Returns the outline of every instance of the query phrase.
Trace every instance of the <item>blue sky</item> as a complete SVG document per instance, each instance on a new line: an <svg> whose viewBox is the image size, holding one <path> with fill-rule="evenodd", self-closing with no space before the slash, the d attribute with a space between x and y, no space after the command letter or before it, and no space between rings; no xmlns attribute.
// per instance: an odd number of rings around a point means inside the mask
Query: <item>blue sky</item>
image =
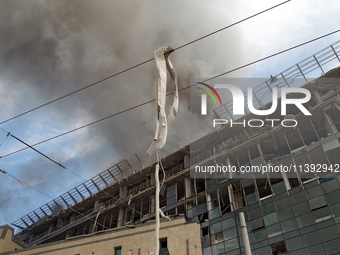
<svg viewBox="0 0 340 255"><path fill-rule="evenodd" d="M153 51L162 46L176 47L275 5L281 1L248 0L230 1L174 1L170 3L155 1L142 2L138 1L111 2L101 0L97 1L2 1L0 28L0 106L0 122L42 104L153 57ZM338 29L340 1L292 0L287 4L191 45L174 52L172 56L173 63L178 72L181 87L187 86L191 78L210 77ZM31 145L36 143L154 98L153 82L158 76L154 61L145 65L2 125L0 126ZM141 168L133 154L137 154L148 165L146 151L153 137L155 109L153 103L45 143L35 148L84 177L88 179L124 159L128 159L137 170ZM32 150L27 150L0 159L0 167L19 178L53 197L60 195L80 183L81 179L64 170ZM8 224L51 200L5 175L0 175L0 225ZM236 72L226 76L243 78L256 77L263 78L280 72L340 39L340 33L326 38ZM179 113L170 129L167 144L162 152L163 156L188 144L189 128L185 123L188 116L188 93L181 93ZM9 136L0 147L0 157L24 147L24 146ZM0 143L6 136L6 132L0 132ZM203 135L208 130L202 130L196 137Z"/></svg>

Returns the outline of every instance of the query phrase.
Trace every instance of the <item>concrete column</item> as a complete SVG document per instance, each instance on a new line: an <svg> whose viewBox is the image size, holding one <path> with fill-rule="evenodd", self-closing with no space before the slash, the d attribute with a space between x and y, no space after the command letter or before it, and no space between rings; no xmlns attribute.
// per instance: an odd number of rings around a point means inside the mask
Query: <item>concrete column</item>
<svg viewBox="0 0 340 255"><path fill-rule="evenodd" d="M53 231L54 225L55 224L52 224L49 226L48 233L49 234Z"/></svg>
<svg viewBox="0 0 340 255"><path fill-rule="evenodd" d="M185 190L185 197L187 198L192 196L193 194L193 187L190 176L188 176L184 178ZM189 209L193 208L193 201L187 203L187 209Z"/></svg>
<svg viewBox="0 0 340 255"><path fill-rule="evenodd" d="M118 227L122 227L124 223L123 220L124 222L124 217L125 207L121 206L119 209L118 219L117 226Z"/></svg>
<svg viewBox="0 0 340 255"><path fill-rule="evenodd" d="M150 213L152 213L150 214L155 213L155 195L153 192L150 196Z"/></svg>
<svg viewBox="0 0 340 255"><path fill-rule="evenodd" d="M71 237L71 232L69 230L66 235L66 239L70 237Z"/></svg>
<svg viewBox="0 0 340 255"><path fill-rule="evenodd" d="M206 194L207 202L207 207L208 211L215 209L215 207L211 201L211 195L210 194Z"/></svg>
<svg viewBox="0 0 340 255"><path fill-rule="evenodd" d="M95 212L99 204L99 200L96 200L94 204L93 212L94 210Z"/></svg>
<svg viewBox="0 0 340 255"><path fill-rule="evenodd" d="M120 198L126 197L127 195L127 186L123 185L120 185L119 190Z"/></svg>
<svg viewBox="0 0 340 255"><path fill-rule="evenodd" d="M286 189L287 191L291 189L291 185L290 184L286 173L285 172L281 172L281 175L283 180L285 184Z"/></svg>
<svg viewBox="0 0 340 255"><path fill-rule="evenodd" d="M30 236L28 244L30 244L33 240L34 234L30 233Z"/></svg>

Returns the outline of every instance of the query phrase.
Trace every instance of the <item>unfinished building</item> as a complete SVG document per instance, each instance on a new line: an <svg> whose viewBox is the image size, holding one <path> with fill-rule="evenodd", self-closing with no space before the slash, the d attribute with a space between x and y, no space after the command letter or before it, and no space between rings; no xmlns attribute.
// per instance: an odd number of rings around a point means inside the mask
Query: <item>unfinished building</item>
<svg viewBox="0 0 340 255"><path fill-rule="evenodd" d="M281 116L279 108L268 117L272 119L294 119L299 123L295 128L278 125L257 127L222 126L218 130L167 156L161 160L165 175L161 171L159 180L166 179L160 191L160 206L165 215L173 220L162 219L160 240L162 249L172 254L226 254L230 255L245 254L238 214L243 211L246 220L251 254L337 254L340 250L340 100L340 67L327 70L327 65L335 61L339 65L340 40L254 88L254 99L262 109L268 109L271 104L266 102L266 97L270 97L272 88L293 86L295 77L302 77L305 81L302 86L311 92L313 98L304 105L313 115L304 116L296 106L288 106L288 116ZM153 220L155 216L155 183L153 174L156 163L137 171L124 160L12 223L22 231L13 237L27 248L9 251L0 254L130 254L146 255L154 249ZM195 166L235 166L238 170L245 166L297 166L297 171L279 172L274 175L234 172L209 174L202 178L195 173ZM233 119L231 102L215 110L218 119ZM115 241L115 244L104 244L105 252L96 247L101 239ZM309 81L306 77L308 73L316 70L322 74L319 78ZM143 229L140 238L134 238L134 232L139 228ZM143 231L149 235L146 240L153 240L140 242ZM251 113L247 113L238 122L254 117ZM88 248L81 250L73 246L77 242ZM300 95L292 93L288 97L293 98ZM142 248L137 245L149 247Z"/></svg>

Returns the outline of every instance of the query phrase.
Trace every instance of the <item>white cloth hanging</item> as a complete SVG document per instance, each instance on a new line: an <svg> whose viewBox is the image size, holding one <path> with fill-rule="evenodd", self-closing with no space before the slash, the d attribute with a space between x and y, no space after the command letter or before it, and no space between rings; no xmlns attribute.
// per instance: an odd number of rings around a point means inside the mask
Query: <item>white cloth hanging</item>
<svg viewBox="0 0 340 255"><path fill-rule="evenodd" d="M169 58L170 54L174 51L171 47L167 46L160 48L154 52L157 67L159 71L160 77L155 83L156 103L156 107L157 111L156 116L156 127L154 139L147 151L147 155L150 161L151 156L156 148L160 149L164 147L167 137L168 128L174 119L178 111L179 100L178 93L178 89L177 74ZM170 107L168 117L165 112L166 98L166 91L168 78L167 73L169 72L171 81L173 85L173 90L174 94L172 106Z"/></svg>

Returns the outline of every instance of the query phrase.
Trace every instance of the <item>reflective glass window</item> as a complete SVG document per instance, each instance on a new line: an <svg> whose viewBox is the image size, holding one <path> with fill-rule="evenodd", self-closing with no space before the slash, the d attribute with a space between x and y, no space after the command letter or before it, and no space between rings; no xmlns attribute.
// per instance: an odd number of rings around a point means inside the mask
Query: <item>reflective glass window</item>
<svg viewBox="0 0 340 255"><path fill-rule="evenodd" d="M227 240L233 238L237 236L237 232L235 227L233 228L231 228L223 231L224 240Z"/></svg>
<svg viewBox="0 0 340 255"><path fill-rule="evenodd" d="M263 216L264 215L265 215L275 212L275 208L274 203L268 203L270 204L266 204L262 205Z"/></svg>
<svg viewBox="0 0 340 255"><path fill-rule="evenodd" d="M285 198L280 199L275 202L275 204L278 209L279 210L287 207L291 205L289 197L285 197Z"/></svg>
<svg viewBox="0 0 340 255"><path fill-rule="evenodd" d="M296 217L297 222L299 227L302 228L309 225L314 224L314 219L311 213L306 213L308 214L305 214L301 216Z"/></svg>
<svg viewBox="0 0 340 255"><path fill-rule="evenodd" d="M287 208L279 211L278 210L278 214L280 221L283 221L290 218L294 217L294 213L292 208L290 207Z"/></svg>
<svg viewBox="0 0 340 255"><path fill-rule="evenodd" d="M310 199L316 197L317 197L323 194L322 191L321 186L319 185L314 187L313 187L306 190L306 194L308 199Z"/></svg>
<svg viewBox="0 0 340 255"><path fill-rule="evenodd" d="M331 241L324 243L324 245L327 250L328 254L337 254L339 251L339 240L334 240L332 241Z"/></svg>
<svg viewBox="0 0 340 255"><path fill-rule="evenodd" d="M255 250L256 254L257 255L271 255L272 253L271 254L271 249L267 246L265 247L263 247Z"/></svg>
<svg viewBox="0 0 340 255"><path fill-rule="evenodd" d="M267 238L266 230L265 229L261 229L261 230L254 231L253 234L253 239L254 243L260 241L261 241Z"/></svg>
<svg viewBox="0 0 340 255"><path fill-rule="evenodd" d="M298 228L297 222L295 218L294 218L281 222L282 229L284 233L286 233L294 230Z"/></svg>
<svg viewBox="0 0 340 255"><path fill-rule="evenodd" d="M323 242L331 240L337 238L339 238L339 234L337 228L334 226L330 226L332 227L329 227L319 230L320 235Z"/></svg>
<svg viewBox="0 0 340 255"><path fill-rule="evenodd" d="M253 231L260 228L264 227L264 223L263 218L258 218L260 219L257 219L253 221L250 222L250 230Z"/></svg>
<svg viewBox="0 0 340 255"><path fill-rule="evenodd" d="M340 203L330 206L330 208L334 217L340 216Z"/></svg>
<svg viewBox="0 0 340 255"><path fill-rule="evenodd" d="M313 211L313 213L315 220L316 223L326 220L331 218L332 216L328 207L326 207Z"/></svg>
<svg viewBox="0 0 340 255"><path fill-rule="evenodd" d="M209 219L213 219L219 216L220 216L219 213L219 208L216 208L216 209L209 211Z"/></svg>
<svg viewBox="0 0 340 255"><path fill-rule="evenodd" d="M322 184L323 189L328 193L332 191L336 190L340 188L337 179L333 179L333 180L326 182Z"/></svg>
<svg viewBox="0 0 340 255"><path fill-rule="evenodd" d="M326 255L326 253L322 244L316 244L318 245L311 246L306 248L307 254L310 255Z"/></svg>
<svg viewBox="0 0 340 255"><path fill-rule="evenodd" d="M296 204L306 201L306 199L305 192L303 191L300 192L295 194L290 195L290 198L291 202L293 205Z"/></svg>
<svg viewBox="0 0 340 255"><path fill-rule="evenodd" d="M257 200L257 198L256 193L253 193L245 197L247 204L248 205L255 203Z"/></svg>
<svg viewBox="0 0 340 255"><path fill-rule="evenodd" d="M231 227L235 226L235 222L234 218L230 218L225 220L222 222L223 229L227 229Z"/></svg>
<svg viewBox="0 0 340 255"><path fill-rule="evenodd" d="M281 183L277 183L271 186L274 193L274 194L278 194L284 192L286 192L286 188L284 182L279 182Z"/></svg>
<svg viewBox="0 0 340 255"><path fill-rule="evenodd" d="M224 248L224 244L223 242L213 246L212 247L213 255L217 255L223 253L225 251Z"/></svg>
<svg viewBox="0 0 340 255"><path fill-rule="evenodd" d="M259 207L255 209L249 211L249 216L250 220L252 220L258 218L262 216L261 208Z"/></svg>
<svg viewBox="0 0 340 255"><path fill-rule="evenodd" d="M279 224L272 225L268 227L267 226L267 230L268 238L270 238L276 236L280 234L282 234L282 232L280 224L278 223Z"/></svg>
<svg viewBox="0 0 340 255"><path fill-rule="evenodd" d="M213 234L217 233L222 231L222 226L221 222L214 224L210 226L210 233Z"/></svg>
<svg viewBox="0 0 340 255"><path fill-rule="evenodd" d="M330 204L334 204L340 202L340 198L338 190L331 192L326 194L325 197L329 205Z"/></svg>
<svg viewBox="0 0 340 255"><path fill-rule="evenodd" d="M238 240L237 238L231 240L225 241L225 248L228 252L228 250L232 250L237 248L239 247Z"/></svg>
<svg viewBox="0 0 340 255"><path fill-rule="evenodd" d="M294 214L297 216L304 214L310 211L309 205L308 202L302 202L304 203L300 203L293 206Z"/></svg>
<svg viewBox="0 0 340 255"><path fill-rule="evenodd" d="M324 196L321 196L308 200L308 202L310 206L311 210L315 210L322 207L326 206L327 204L325 199Z"/></svg>
<svg viewBox="0 0 340 255"><path fill-rule="evenodd" d="M289 252L305 247L303 245L302 238L299 236L296 237L288 240L286 240L286 244Z"/></svg>
<svg viewBox="0 0 340 255"><path fill-rule="evenodd" d="M318 232L316 231L317 232L312 232L304 235L302 236L303 240L304 243L306 247L309 246L316 244L320 242L321 242Z"/></svg>
<svg viewBox="0 0 340 255"><path fill-rule="evenodd" d="M276 223L279 222L278 217L276 212L269 214L263 217L264 218L265 226L268 226Z"/></svg>

